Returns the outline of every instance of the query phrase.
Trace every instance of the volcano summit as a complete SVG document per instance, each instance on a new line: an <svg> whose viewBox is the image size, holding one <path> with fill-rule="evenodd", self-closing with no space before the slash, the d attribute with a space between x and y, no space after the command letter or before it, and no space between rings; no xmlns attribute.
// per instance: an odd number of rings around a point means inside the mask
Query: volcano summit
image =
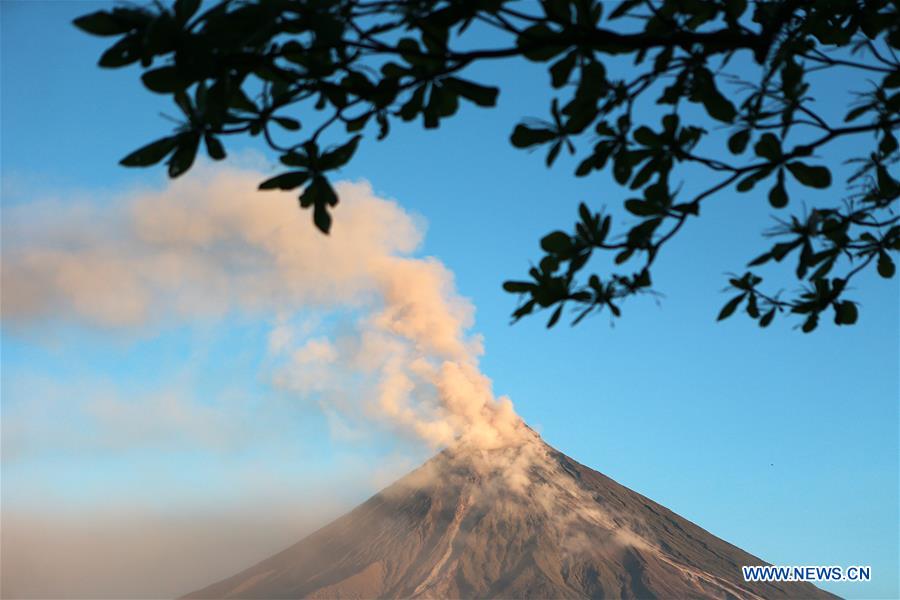
<svg viewBox="0 0 900 600"><path fill-rule="evenodd" d="M745 583L741 576L741 565L761 565L765 562L722 540L658 504L556 451L529 430L525 443L487 450L458 446L446 450L346 514L287 549L238 574L188 595L187 598L616 598L835 598L808 583Z"/></svg>

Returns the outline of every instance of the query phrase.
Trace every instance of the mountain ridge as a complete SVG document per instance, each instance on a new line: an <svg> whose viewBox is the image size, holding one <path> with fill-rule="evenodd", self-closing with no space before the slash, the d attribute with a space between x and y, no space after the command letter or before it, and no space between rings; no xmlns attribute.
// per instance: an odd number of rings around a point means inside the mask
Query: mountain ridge
<svg viewBox="0 0 900 600"><path fill-rule="evenodd" d="M523 443L489 450L456 447L445 450L360 505L290 547L233 576L185 596L190 599L213 598L605 598L836 598L808 583L745 583L740 566L768 564L719 538L668 509L550 447L531 431Z"/></svg>

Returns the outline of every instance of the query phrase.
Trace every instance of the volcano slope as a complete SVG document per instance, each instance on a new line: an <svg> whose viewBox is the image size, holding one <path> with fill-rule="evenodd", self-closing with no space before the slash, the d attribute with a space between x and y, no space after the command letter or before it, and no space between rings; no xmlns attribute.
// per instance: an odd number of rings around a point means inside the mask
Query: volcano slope
<svg viewBox="0 0 900 600"><path fill-rule="evenodd" d="M745 583L741 577L741 566L767 564L659 505L549 447L535 434L523 444L486 451L458 447L446 450L345 515L287 549L234 576L193 593L185 598L319 598L323 599L390 598L836 598L808 583Z"/></svg>

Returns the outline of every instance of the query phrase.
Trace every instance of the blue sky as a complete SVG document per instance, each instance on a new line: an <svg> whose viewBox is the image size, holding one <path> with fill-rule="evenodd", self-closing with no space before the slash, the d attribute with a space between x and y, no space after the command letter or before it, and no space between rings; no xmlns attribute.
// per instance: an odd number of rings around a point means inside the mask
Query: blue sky
<svg viewBox="0 0 900 600"><path fill-rule="evenodd" d="M569 227L579 202L614 208L624 194L606 174L575 180L570 160L546 170L542 155L512 149L507 136L520 117L545 115L548 102L541 67L488 65L471 74L503 82L499 108L485 112L466 107L439 130L425 133L418 125L397 126L387 141L365 143L341 179L370 181L374 191L428 222L420 254L437 256L455 275L457 289L477 307L475 330L484 336L483 370L552 446L677 512L719 536L775 564L873 565L874 582L823 586L849 598L898 598L898 367L898 280L885 281L872 274L861 276L853 296L862 305L859 325L842 329L826 324L805 336L784 319L764 331L744 317L715 323L727 271L738 271L765 246L759 232L771 225L771 211L762 194L722 193L659 259L654 282L665 298L630 301L613 327L604 316L546 331L543 317L509 325L515 300L500 289L502 280L521 277L538 254L537 240L552 229ZM267 422L241 436L241 419L260 414L261 399L280 396L264 379L266 335L275 316L230 315L124 335L85 326L54 323L2 331L4 438L11 418L47 422L47 437L27 439L28 452L3 456L3 518L27 509L51 515L133 504L164 512L199 510L215 501L250 507L260 499L247 490L248 472L268 481L255 488L268 504L326 496L345 507L377 490L377 481L358 474L381 469L387 479L415 465L423 451L382 434L356 441L334 440L321 413L283 400ZM88 2L2 2L2 197L4 210L49 198L79 198L107 206L134 190L166 186L163 169L127 170L116 165L121 156L168 131L166 103L140 87L134 70L102 71L94 65L106 43L75 31L70 19L96 7ZM235 433L210 445L174 442L158 431L141 443L59 444L67 430L92 426L77 409L88 394L130 399L139 414L142 400L162 390L203 405L233 407ZM818 87L825 109L839 110L848 94L845 80L831 78ZM231 152L262 167L273 158L248 140L235 140ZM852 148L850 141L823 157L835 166ZM685 189L702 183L703 172L685 171ZM320 481L323 492L308 489L307 481ZM274 551L294 534L271 541Z"/></svg>

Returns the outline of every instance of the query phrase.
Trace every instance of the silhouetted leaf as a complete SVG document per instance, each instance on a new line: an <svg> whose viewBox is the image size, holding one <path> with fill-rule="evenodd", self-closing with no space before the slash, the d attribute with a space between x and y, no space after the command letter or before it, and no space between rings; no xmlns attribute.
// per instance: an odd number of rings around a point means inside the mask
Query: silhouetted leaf
<svg viewBox="0 0 900 600"><path fill-rule="evenodd" d="M328 205L333 206L337 204L338 199L332 187L327 179L323 176L319 175L314 177L310 185L306 187L300 197L301 206L305 208L314 205Z"/></svg>
<svg viewBox="0 0 900 600"><path fill-rule="evenodd" d="M514 281L507 281L503 283L503 289L508 292L513 293L523 293L531 291L534 287L534 284L530 282Z"/></svg>
<svg viewBox="0 0 900 600"><path fill-rule="evenodd" d="M562 147L562 140L559 140L551 146L546 158L546 164L549 168L555 161Z"/></svg>
<svg viewBox="0 0 900 600"><path fill-rule="evenodd" d="M646 146L658 146L660 143L660 137L648 127L642 126L635 129L632 135L637 142Z"/></svg>
<svg viewBox="0 0 900 600"><path fill-rule="evenodd" d="M725 122L729 122L733 121L736 115L736 110L733 104L726 98L721 93L716 87L713 76L706 68L695 71L694 78L694 84L695 88L693 100L702 102L708 114L715 119Z"/></svg>
<svg viewBox="0 0 900 600"><path fill-rule="evenodd" d="M540 263L541 271L547 274L552 273L559 268L559 258L552 254L548 254L548 255L541 259ZM542 302L542 306L549 306L550 302L549 300L546 304Z"/></svg>
<svg viewBox="0 0 900 600"><path fill-rule="evenodd" d="M575 65L577 56L576 52L570 52L564 57L552 65L550 70L552 86L555 88L561 87L567 83L571 75L571 73Z"/></svg>
<svg viewBox="0 0 900 600"><path fill-rule="evenodd" d="M782 153L780 143L775 135L771 133L764 133L756 144L754 148L756 154L771 161L774 161L780 158Z"/></svg>
<svg viewBox="0 0 900 600"><path fill-rule="evenodd" d="M288 190L294 189L304 184L309 179L309 173L306 171L292 171L275 176L262 182L258 187L259 190L271 190L273 189Z"/></svg>
<svg viewBox="0 0 900 600"><path fill-rule="evenodd" d="M891 154L898 149L898 142L895 136L889 132L884 132L881 142L879 144L879 151L886 156Z"/></svg>
<svg viewBox="0 0 900 600"><path fill-rule="evenodd" d="M480 106L486 107L495 106L499 92L499 88L492 86L485 86L469 81L453 77L448 77L443 80L443 84L450 90Z"/></svg>
<svg viewBox="0 0 900 600"><path fill-rule="evenodd" d="M747 147L750 137L750 130L741 130L729 137L728 144L729 150L734 154L741 154Z"/></svg>
<svg viewBox="0 0 900 600"><path fill-rule="evenodd" d="M834 306L835 314L834 322L838 325L851 325L857 322L858 316L858 311L856 305L851 301L842 301Z"/></svg>
<svg viewBox="0 0 900 600"><path fill-rule="evenodd" d="M512 316L514 321L518 320L524 316L531 313L536 305L536 303L534 300L530 300L515 310Z"/></svg>
<svg viewBox="0 0 900 600"><path fill-rule="evenodd" d="M676 204L671 208L674 210L686 214L697 216L699 215L699 203L694 201L693 202Z"/></svg>
<svg viewBox="0 0 900 600"><path fill-rule="evenodd" d="M751 293L748 298L746 310L748 314L751 318L755 319L759 318L759 312L757 303L756 296Z"/></svg>
<svg viewBox="0 0 900 600"><path fill-rule="evenodd" d="M804 322L801 329L805 333L809 333L813 331L817 327L818 323L818 314L810 314Z"/></svg>
<svg viewBox="0 0 900 600"><path fill-rule="evenodd" d="M109 36L121 34L130 31L131 26L121 20L114 18L112 14L106 11L98 11L79 17L73 20L73 24L80 29L91 34L101 36Z"/></svg>
<svg viewBox="0 0 900 600"><path fill-rule="evenodd" d="M313 220L316 227L322 232L327 234L330 230L332 219L327 207L334 206L338 203L338 198L330 183L324 176L318 175L313 178L311 182L304 190L299 198L301 206L305 208L309 207L313 207Z"/></svg>
<svg viewBox="0 0 900 600"><path fill-rule="evenodd" d="M633 282L636 287L651 287L651 277L649 269L645 268L635 277Z"/></svg>
<svg viewBox="0 0 900 600"><path fill-rule="evenodd" d="M571 239L569 235L562 231L555 231L545 236L541 241L541 246L545 251L558 254L564 253L571 249Z"/></svg>
<svg viewBox="0 0 900 600"><path fill-rule="evenodd" d="M173 66L165 66L145 72L142 76L142 80L147 88L154 92L167 94L182 90L186 87L187 83L179 77L178 70Z"/></svg>
<svg viewBox="0 0 900 600"><path fill-rule="evenodd" d="M771 206L775 208L784 208L788 203L788 197L785 188L783 170L779 169L776 183L770 191L768 197Z"/></svg>
<svg viewBox="0 0 900 600"><path fill-rule="evenodd" d="M895 68L894 71L886 75L883 81L883 87L888 88L895 88L900 87L900 69Z"/></svg>
<svg viewBox="0 0 900 600"><path fill-rule="evenodd" d="M657 213L658 211L657 207L648 202L637 199L631 199L626 201L624 205L626 209L633 214L640 216L649 216Z"/></svg>
<svg viewBox="0 0 900 600"><path fill-rule="evenodd" d="M131 35L121 39L103 53L98 62L98 66L109 68L115 68L124 66L137 61L140 57L140 48L138 39L135 36Z"/></svg>
<svg viewBox="0 0 900 600"><path fill-rule="evenodd" d="M555 138L556 134L550 130L533 128L520 124L515 127L511 137L511 142L514 146L522 148L538 144L545 143Z"/></svg>
<svg viewBox="0 0 900 600"><path fill-rule="evenodd" d="M845 117L845 121L848 122L852 121L856 119L863 114L873 109L873 104L865 104L860 106L856 107L848 112Z"/></svg>
<svg viewBox="0 0 900 600"><path fill-rule="evenodd" d="M755 185L757 183L768 176L771 171L766 169L764 169L746 177L737 184L736 188L738 192L746 192L751 190Z"/></svg>
<svg viewBox="0 0 900 600"><path fill-rule="evenodd" d="M219 139L210 134L206 134L204 137L208 155L214 160L221 160L225 158L226 154L223 146Z"/></svg>
<svg viewBox="0 0 900 600"><path fill-rule="evenodd" d="M558 321L561 315L563 305L556 308L547 324L548 329L553 327Z"/></svg>
<svg viewBox="0 0 900 600"><path fill-rule="evenodd" d="M787 168L800 183L807 186L821 189L829 187L831 183L831 175L829 169L823 166L810 166L798 161L794 161L787 164Z"/></svg>
<svg viewBox="0 0 900 600"><path fill-rule="evenodd" d="M590 224L593 220L593 216L590 210L584 202L580 202L579 205L579 215L582 221L586 224Z"/></svg>
<svg viewBox="0 0 900 600"><path fill-rule="evenodd" d="M326 206L321 204L316 204L313 209L313 218L315 226L324 234L329 234L332 222L332 218Z"/></svg>
<svg viewBox="0 0 900 600"><path fill-rule="evenodd" d="M894 262L888 253L884 251L880 251L877 263L877 271L882 277L888 279L893 277L896 270Z"/></svg>
<svg viewBox="0 0 900 600"><path fill-rule="evenodd" d="M632 189L638 189L647 183L652 175L660 170L657 161L651 159L639 170L632 180L629 186Z"/></svg>
<svg viewBox="0 0 900 600"><path fill-rule="evenodd" d="M355 152L362 135L357 134L350 140L344 144L322 155L319 161L319 167L323 170L329 170L341 167L347 163L352 157Z"/></svg>
<svg viewBox="0 0 900 600"><path fill-rule="evenodd" d="M767 262L773 258L771 252L767 252L762 254L750 262L749 261L748 266L757 266L763 264Z"/></svg>
<svg viewBox="0 0 900 600"><path fill-rule="evenodd" d="M399 108L399 116L405 121L411 121L422 110L426 88L426 85L419 85L404 104Z"/></svg>
<svg viewBox="0 0 900 600"><path fill-rule="evenodd" d="M195 159L199 144L200 136L195 133L178 136L178 146L168 162L168 171L169 177L174 178L178 177L190 169Z"/></svg>
<svg viewBox="0 0 900 600"><path fill-rule="evenodd" d="M642 221L641 223L629 230L627 237L627 243L636 248L644 248L648 247L653 237L655 230L662 223L662 218L653 218Z"/></svg>
<svg viewBox="0 0 900 600"><path fill-rule="evenodd" d="M717 322L725 319L732 315L741 302L745 296L745 292L736 296L724 305L717 317Z"/></svg>
<svg viewBox="0 0 900 600"><path fill-rule="evenodd" d="M152 165L158 163L173 150L177 144L178 136L168 136L155 141L133 152L120 160L120 165L130 167L143 167Z"/></svg>
<svg viewBox="0 0 900 600"><path fill-rule="evenodd" d="M614 260L615 264L622 264L628 260L632 255L635 250L631 248L627 248L620 252L615 256Z"/></svg>
<svg viewBox="0 0 900 600"><path fill-rule="evenodd" d="M297 120L292 118L281 116L276 116L271 118L282 127L287 130L292 131L296 131L301 129L301 123Z"/></svg>
<svg viewBox="0 0 900 600"><path fill-rule="evenodd" d="M562 52L566 47L558 41L558 37L546 24L537 24L523 30L519 35L516 43L522 50L522 55L529 60L540 62L548 60Z"/></svg>

